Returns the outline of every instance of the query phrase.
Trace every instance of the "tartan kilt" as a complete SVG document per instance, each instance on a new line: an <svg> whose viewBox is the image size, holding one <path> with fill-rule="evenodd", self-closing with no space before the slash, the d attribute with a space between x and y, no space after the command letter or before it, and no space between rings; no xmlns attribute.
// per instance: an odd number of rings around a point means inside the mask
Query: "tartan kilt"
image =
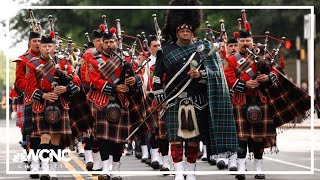
<svg viewBox="0 0 320 180"><path fill-rule="evenodd" d="M168 132L165 119L163 118L157 118L157 122L156 120L158 131L156 132L158 132L156 136L159 139L168 139Z"/></svg>
<svg viewBox="0 0 320 180"><path fill-rule="evenodd" d="M26 135L30 135L32 133L33 129L33 120L32 103L31 104L25 105L24 108L24 119L22 131L22 134Z"/></svg>
<svg viewBox="0 0 320 180"><path fill-rule="evenodd" d="M71 133L70 121L68 111L62 109L61 112L61 117L60 121L54 124L49 124L44 118L44 112L38 113L33 113L33 122L34 120L33 126L33 130L32 135L39 136L42 134L55 134L70 135Z"/></svg>
<svg viewBox="0 0 320 180"><path fill-rule="evenodd" d="M260 107L262 115L261 122L254 124L253 124L246 120L246 112L247 106L245 105L240 106L234 105L233 109L235 116L236 125L238 137L239 139L242 138L248 139L249 138L269 138L273 139L276 135L276 128L274 125L271 113L267 103L262 103L258 105ZM270 147L271 147L275 145L270 143L270 140L267 141L269 142L264 144Z"/></svg>
<svg viewBox="0 0 320 180"><path fill-rule="evenodd" d="M74 136L78 136L80 133L85 132L89 129L93 127L94 118L93 118L92 114L91 109L87 100L85 92L81 89L81 90L72 96L70 97L69 101L70 107L69 111L70 123L73 137Z"/></svg>
<svg viewBox="0 0 320 180"><path fill-rule="evenodd" d="M154 109L154 107L153 100L147 96L145 96L139 91L138 91L128 99L130 103L129 106L129 114L130 130L129 128L130 133L136 129L136 127L140 125L144 120ZM143 126L145 127L140 130L145 131L147 133L151 132L155 132L157 128L157 113L154 113L146 120Z"/></svg>
<svg viewBox="0 0 320 180"><path fill-rule="evenodd" d="M266 95L269 100L269 105L273 112L273 118L275 126L279 127L293 120L298 117L302 117L303 121L311 114L307 112L311 109L311 97L305 92L294 84L284 76L279 73L279 77L278 82L275 86L269 87L271 88L262 89L262 92ZM280 72L282 70L277 70Z"/></svg>
<svg viewBox="0 0 320 180"><path fill-rule="evenodd" d="M18 102L17 107L17 111L16 126L17 126L21 128L23 128L24 118L24 104L19 104Z"/></svg>
<svg viewBox="0 0 320 180"><path fill-rule="evenodd" d="M119 122L117 123L109 123L106 118L106 107L102 108L98 108L93 104L95 103L90 102L90 108L93 116L95 120L94 122L94 126L95 138L98 139L102 139L111 141L117 143L127 143L126 138L128 137L129 133L129 124L128 109L126 109L122 108L122 116Z"/></svg>
<svg viewBox="0 0 320 180"><path fill-rule="evenodd" d="M168 137L170 142L177 141L181 141L181 137L177 136L178 132L179 125L178 121L178 117L179 103L181 99L176 99L177 103L173 106L169 107L166 111L163 117L164 118L166 122L166 126L168 133ZM195 108L195 112L200 133L200 135L198 136L187 140L190 141L199 141L204 138L202 137L208 136L209 130L209 123L208 121L209 117L209 113L208 108L202 109L204 110L199 110Z"/></svg>

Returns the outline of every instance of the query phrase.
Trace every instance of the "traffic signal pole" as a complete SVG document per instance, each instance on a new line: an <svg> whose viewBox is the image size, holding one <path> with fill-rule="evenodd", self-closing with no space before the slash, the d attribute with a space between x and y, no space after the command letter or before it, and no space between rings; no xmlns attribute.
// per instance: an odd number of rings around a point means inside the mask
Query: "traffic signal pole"
<svg viewBox="0 0 320 180"><path fill-rule="evenodd" d="M300 56L297 56L296 63L296 84L299 86L297 87L301 87L301 61L299 57ZM297 52L301 52L300 51L301 46L300 43L300 38L298 35L296 38L296 42L295 44ZM296 53L298 54L300 53Z"/></svg>

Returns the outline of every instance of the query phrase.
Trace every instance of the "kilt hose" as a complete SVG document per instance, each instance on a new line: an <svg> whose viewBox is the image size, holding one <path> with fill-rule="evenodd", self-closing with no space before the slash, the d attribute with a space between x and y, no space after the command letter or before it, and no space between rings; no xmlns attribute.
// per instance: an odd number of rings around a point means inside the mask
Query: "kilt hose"
<svg viewBox="0 0 320 180"><path fill-rule="evenodd" d="M111 141L117 143L127 143L126 138L128 137L129 133L129 124L128 109L126 109L122 108L122 116L119 122L114 123L110 123L107 121L106 114L106 108L97 108L91 101L90 103L89 101L92 114L95 120L94 123L94 130L95 138L98 139L102 139Z"/></svg>
<svg viewBox="0 0 320 180"><path fill-rule="evenodd" d="M64 110L61 110L61 117L60 121L54 124L49 124L44 118L44 112L38 113L33 113L33 122L34 120L33 126L33 130L32 135L39 136L42 134L53 134L70 135L71 133L70 121L68 111Z"/></svg>
<svg viewBox="0 0 320 180"><path fill-rule="evenodd" d="M87 132L87 130L93 127L93 125L94 119L92 115L91 109L87 100L85 92L81 89L80 91L71 96L69 100L70 108L68 112L69 113L70 121L71 128L73 137L77 137L79 135L83 132Z"/></svg>
<svg viewBox="0 0 320 180"><path fill-rule="evenodd" d="M179 101L178 99L178 103L168 108L163 117L164 118L166 122L166 126L168 133L169 140L170 142L177 141L181 141L182 139L181 137L177 136L179 126L178 119ZM199 110L195 108L195 111L198 125L200 133L200 135L196 137L188 139L188 141L192 142L196 142L201 140L203 136L208 136L209 130L209 121L208 123L209 113L208 108L202 109L204 110Z"/></svg>
<svg viewBox="0 0 320 180"><path fill-rule="evenodd" d="M20 128L23 128L24 120L24 104L22 104L18 103L17 106L17 115L16 122L16 126Z"/></svg>
<svg viewBox="0 0 320 180"><path fill-rule="evenodd" d="M32 133L33 129L33 117L32 106L32 102L31 104L25 105L24 108L24 119L23 123L22 134L26 135L30 135Z"/></svg>
<svg viewBox="0 0 320 180"><path fill-rule="evenodd" d="M261 110L262 116L262 117L260 122L254 124L249 122L246 118L247 109L247 105L244 105L240 106L234 105L233 110L234 110L236 126L237 130L238 138L240 139L245 138L243 139L254 138L263 138L264 142L265 148L272 147L276 146L275 137L276 139L276 128L273 121L271 109L268 107L267 103L257 103Z"/></svg>

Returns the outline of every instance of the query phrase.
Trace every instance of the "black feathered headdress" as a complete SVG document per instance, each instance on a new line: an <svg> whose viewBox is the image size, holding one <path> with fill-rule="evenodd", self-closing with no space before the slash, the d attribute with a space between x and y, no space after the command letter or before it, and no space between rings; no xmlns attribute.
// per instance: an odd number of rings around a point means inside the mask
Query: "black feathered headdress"
<svg viewBox="0 0 320 180"><path fill-rule="evenodd" d="M180 29L184 29L185 28L190 29L193 33L198 27L199 29L202 18L202 10L200 9L186 9L183 8L179 9L171 9L167 10L167 13L165 23L163 30L163 34L165 41L175 41L177 40L176 36L176 32ZM203 4L198 0L171 0L169 5L172 6L200 6Z"/></svg>

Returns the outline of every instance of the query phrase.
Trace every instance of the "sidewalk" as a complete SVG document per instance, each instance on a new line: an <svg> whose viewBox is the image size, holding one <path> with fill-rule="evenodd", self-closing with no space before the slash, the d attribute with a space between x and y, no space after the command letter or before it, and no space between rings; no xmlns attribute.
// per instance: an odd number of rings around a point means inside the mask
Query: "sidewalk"
<svg viewBox="0 0 320 180"><path fill-rule="evenodd" d="M309 119L301 123L296 123L296 127L294 128L305 128L310 129L311 127L311 119ZM316 117L316 116L315 114L314 123L314 128L316 129L320 129L320 119Z"/></svg>

